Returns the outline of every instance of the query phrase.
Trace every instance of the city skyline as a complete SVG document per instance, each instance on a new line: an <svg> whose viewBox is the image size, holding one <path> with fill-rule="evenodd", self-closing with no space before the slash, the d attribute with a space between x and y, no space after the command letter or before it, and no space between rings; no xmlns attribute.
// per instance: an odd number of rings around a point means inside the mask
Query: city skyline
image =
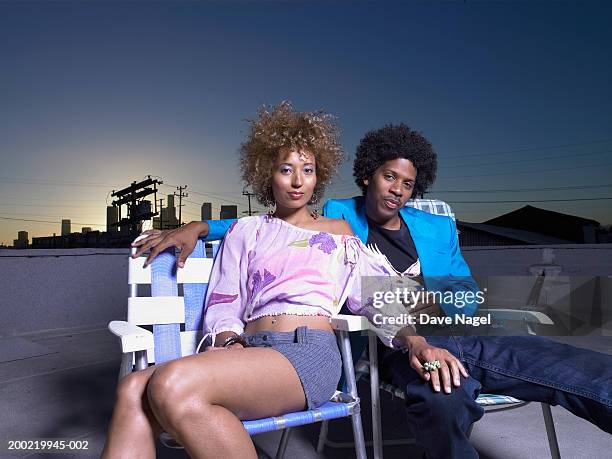
<svg viewBox="0 0 612 459"><path fill-rule="evenodd" d="M29 238L60 233L61 219L70 219L74 228L105 229L110 193L150 175L165 180L160 194L169 194L179 185L188 185L183 220L198 219L202 202L212 202L214 217L223 204L237 204L239 214L248 208L239 174L237 150L247 131L245 119L254 117L259 106L291 99L299 110L325 109L337 116L348 158L325 197L346 197L359 194L351 175L351 162L356 145L365 132L389 122L405 122L428 137L439 156L440 169L431 196L449 201L461 221L480 222L529 204L610 224L612 220L612 65L608 57L612 33L607 26L612 10L608 4L482 3L300 4L238 2L234 3L1 3L0 8L0 54L6 70L0 76L0 151L2 157L0 219L0 242L10 246L20 230L29 232Z"/></svg>

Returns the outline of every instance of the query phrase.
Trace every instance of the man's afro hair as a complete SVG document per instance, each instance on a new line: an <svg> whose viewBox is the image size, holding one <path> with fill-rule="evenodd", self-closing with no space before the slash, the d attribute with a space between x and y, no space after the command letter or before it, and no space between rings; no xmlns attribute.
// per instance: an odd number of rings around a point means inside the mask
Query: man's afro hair
<svg viewBox="0 0 612 459"><path fill-rule="evenodd" d="M432 147L431 143L421 134L413 130L408 126L402 123L397 125L388 124L381 128L368 132L361 140L357 148L353 169L353 174L355 182L365 196L367 188L363 181L372 177L377 169L387 161L402 158L410 160L418 172L413 192L413 197L421 197L435 180L437 169L437 156Z"/></svg>

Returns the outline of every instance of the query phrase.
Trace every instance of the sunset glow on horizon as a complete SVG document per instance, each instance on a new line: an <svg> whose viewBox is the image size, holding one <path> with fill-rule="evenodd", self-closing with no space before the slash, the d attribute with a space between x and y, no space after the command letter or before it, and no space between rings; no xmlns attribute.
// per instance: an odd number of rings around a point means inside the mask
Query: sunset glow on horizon
<svg viewBox="0 0 612 459"><path fill-rule="evenodd" d="M4 66L0 76L0 191L0 244L11 245L18 231L28 231L29 238L61 234L61 219L71 219L73 233L87 226L105 231L110 193L150 175L164 181L157 198L165 198L179 185L187 185L188 198L183 209L183 221L200 219L200 204L211 201L215 219L222 204L237 204L239 215L248 208L238 165L238 149L248 130L245 119L254 117L259 106L291 99L298 111L323 109L337 116L348 158L325 198L357 196L351 164L356 145L365 132L391 122L404 122L424 134L440 156L438 178L430 196L450 202L460 220L479 223L527 204L612 224L612 63L609 58L611 4L603 4L481 3L409 3L377 4L275 3L71 2L61 3L1 2L0 7L0 57Z"/></svg>

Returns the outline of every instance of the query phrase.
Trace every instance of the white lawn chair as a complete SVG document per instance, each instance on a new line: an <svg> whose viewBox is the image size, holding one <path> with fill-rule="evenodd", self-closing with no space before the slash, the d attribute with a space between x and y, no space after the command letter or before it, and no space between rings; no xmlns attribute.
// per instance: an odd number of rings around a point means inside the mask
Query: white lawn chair
<svg viewBox="0 0 612 459"><path fill-rule="evenodd" d="M128 280L129 292L127 321L114 321L109 324L109 330L121 339L122 357L119 379L134 371L145 369L153 362L160 363L195 353L197 344L202 337L202 314L205 296L213 259L206 257L206 249L203 241L198 241L195 250L187 260L184 268L177 270L174 248L160 254L149 267L143 270L144 258L130 259ZM343 392L337 391L332 399L317 409L287 414L282 416L256 420L243 421L244 427L250 435L277 430L284 430L277 452L276 457L281 459L286 451L290 428L307 424L343 417L351 417L357 458L366 459L365 445L360 415L360 406L356 386L353 361L348 332L364 328L364 321L352 316L337 316L332 319L343 361L343 371L347 389ZM151 285L151 296L139 296L139 288L143 285ZM170 447L172 442L167 434L162 434L161 440ZM218 247L218 241L212 245L212 251L215 255ZM183 296L178 295L182 283ZM141 327L152 327L152 331Z"/></svg>

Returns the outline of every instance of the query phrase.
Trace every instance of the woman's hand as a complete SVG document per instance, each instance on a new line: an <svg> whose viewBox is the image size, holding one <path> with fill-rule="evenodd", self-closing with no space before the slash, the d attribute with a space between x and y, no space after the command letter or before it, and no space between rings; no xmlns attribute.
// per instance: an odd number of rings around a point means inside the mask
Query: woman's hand
<svg viewBox="0 0 612 459"><path fill-rule="evenodd" d="M177 247L180 251L177 262L177 266L182 268L187 258L193 251L199 237L204 237L208 235L208 224L205 222L192 222L177 229L167 230L150 230L143 232L141 236L147 236L144 238L136 241L131 245L138 248L137 252L131 257L137 258L150 249L150 253L145 262L144 267L148 266L157 255L162 251L172 246Z"/></svg>
<svg viewBox="0 0 612 459"><path fill-rule="evenodd" d="M431 382L433 388L436 392L440 391L441 384L443 385L445 393L451 393L451 379L455 387L460 387L460 374L468 378L468 373L462 364L455 356L445 349L435 347L428 344L424 338L420 337L414 337L420 339L410 340L412 341L409 345L409 353L410 365L418 372L422 379ZM426 362L431 362L436 360L440 362L440 368L430 372L426 371L422 365Z"/></svg>

